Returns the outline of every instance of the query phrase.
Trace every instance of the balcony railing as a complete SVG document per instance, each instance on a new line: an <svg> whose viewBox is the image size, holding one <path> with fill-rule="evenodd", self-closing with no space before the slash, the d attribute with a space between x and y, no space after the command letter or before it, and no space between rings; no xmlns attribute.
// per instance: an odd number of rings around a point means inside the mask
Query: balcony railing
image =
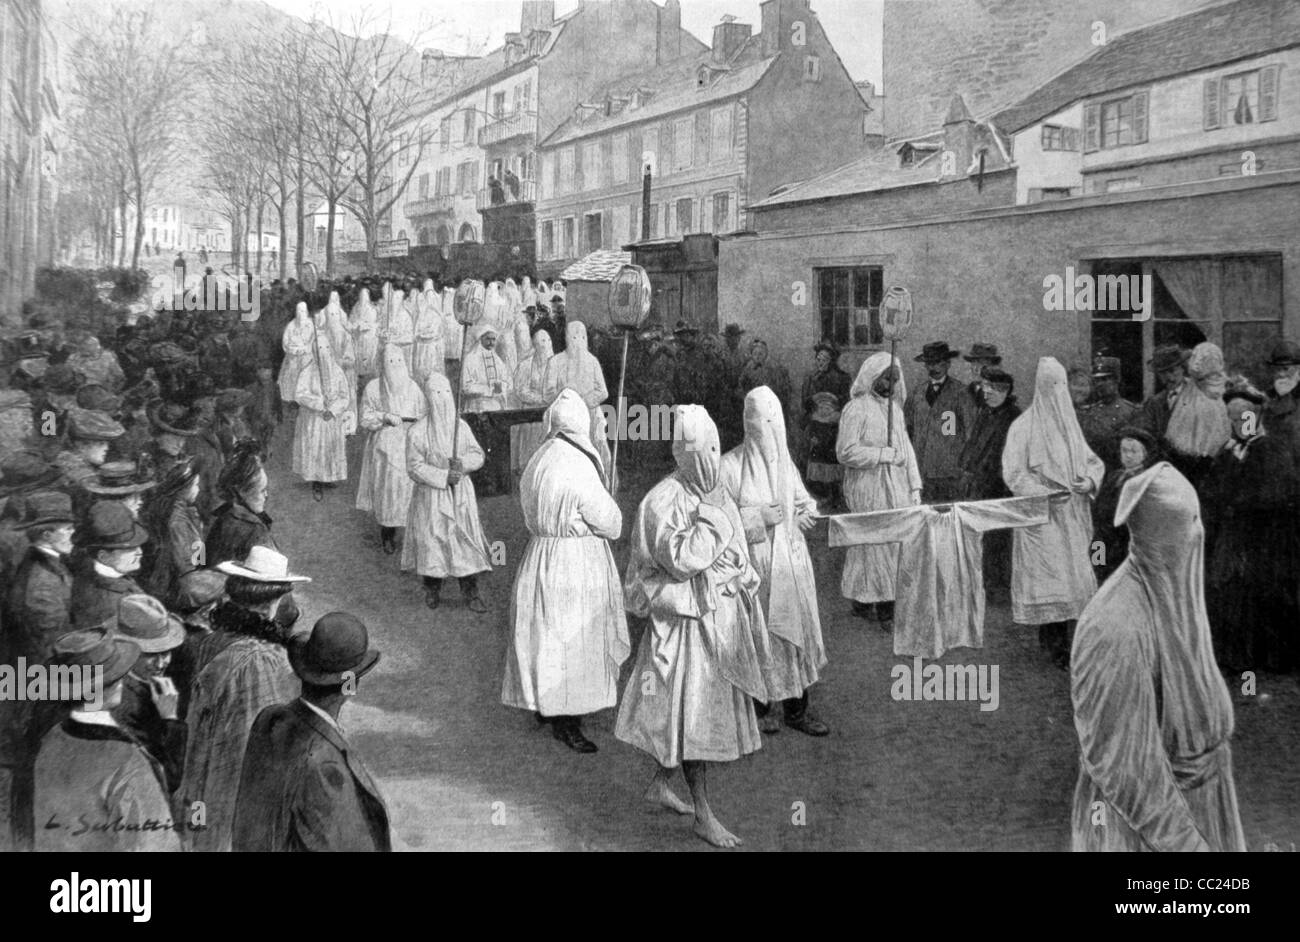
<svg viewBox="0 0 1300 942"><path fill-rule="evenodd" d="M478 143L481 148L537 133L537 112L516 112L516 113L497 119L480 129L478 133Z"/></svg>
<svg viewBox="0 0 1300 942"><path fill-rule="evenodd" d="M536 198L536 182L532 180L522 180L517 183L518 191L513 191L509 185L503 182L499 189L485 188L479 190L477 196L477 207L479 211L524 203L533 203Z"/></svg>
<svg viewBox="0 0 1300 942"><path fill-rule="evenodd" d="M453 211L457 198L457 194L443 194L421 199L409 200L405 205L405 212L408 217L412 217L437 214Z"/></svg>

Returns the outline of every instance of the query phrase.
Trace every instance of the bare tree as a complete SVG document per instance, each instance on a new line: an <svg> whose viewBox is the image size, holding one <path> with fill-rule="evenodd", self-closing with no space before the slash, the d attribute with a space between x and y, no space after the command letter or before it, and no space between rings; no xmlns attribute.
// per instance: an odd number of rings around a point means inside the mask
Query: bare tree
<svg viewBox="0 0 1300 942"><path fill-rule="evenodd" d="M125 192L117 195L125 243L128 199L135 210L131 265L137 268L144 236L146 204L161 176L175 158L188 121L186 108L193 85L188 49L180 43L168 40L147 8L142 11L117 9L105 24L84 28L72 58L78 111L96 117L73 127L86 137L75 142L88 153L96 154L126 173Z"/></svg>

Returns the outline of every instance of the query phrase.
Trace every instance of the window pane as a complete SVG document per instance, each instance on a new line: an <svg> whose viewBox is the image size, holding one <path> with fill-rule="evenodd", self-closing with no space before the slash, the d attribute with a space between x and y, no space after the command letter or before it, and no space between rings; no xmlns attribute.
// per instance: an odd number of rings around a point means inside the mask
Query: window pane
<svg viewBox="0 0 1300 942"><path fill-rule="evenodd" d="M1223 259L1221 284L1223 317L1227 320L1280 320L1282 316L1282 266L1280 257L1272 256L1229 258Z"/></svg>
<svg viewBox="0 0 1300 942"><path fill-rule="evenodd" d="M1271 378L1263 365L1268 359L1272 348L1281 338L1281 323L1253 323L1231 322L1223 324L1223 350L1226 370L1229 374L1242 373L1249 377L1261 388L1271 388Z"/></svg>

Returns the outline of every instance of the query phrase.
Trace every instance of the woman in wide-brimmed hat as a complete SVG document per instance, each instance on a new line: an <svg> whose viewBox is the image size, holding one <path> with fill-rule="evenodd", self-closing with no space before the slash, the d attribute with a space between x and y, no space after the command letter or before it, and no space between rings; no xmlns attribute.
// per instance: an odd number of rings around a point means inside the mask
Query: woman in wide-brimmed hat
<svg viewBox="0 0 1300 942"><path fill-rule="evenodd" d="M203 548L203 526L196 503L201 489L200 471L191 460L177 465L169 471L151 500L144 519L151 536L145 569L145 584L149 592L169 606L174 602L179 580L183 575L205 563L205 554L197 551Z"/></svg>
<svg viewBox="0 0 1300 942"><path fill-rule="evenodd" d="M828 499L832 507L841 505L840 485L842 470L835 453L839 427L839 413L849 401L852 378L838 366L840 351L830 340L823 340L814 346L816 368L805 380L802 393L802 427L805 437L807 460L805 471L809 491L819 498ZM824 396L817 398L822 392L834 397L833 403Z"/></svg>

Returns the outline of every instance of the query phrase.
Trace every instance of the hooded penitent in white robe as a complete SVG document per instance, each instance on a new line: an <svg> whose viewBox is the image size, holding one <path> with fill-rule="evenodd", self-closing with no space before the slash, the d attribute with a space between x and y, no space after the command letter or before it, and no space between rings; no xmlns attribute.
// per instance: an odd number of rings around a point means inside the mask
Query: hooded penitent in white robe
<svg viewBox="0 0 1300 942"><path fill-rule="evenodd" d="M368 288L362 288L357 302L354 306L350 315L348 324L356 351L356 370L359 378L371 377L379 373L379 351L380 347L378 335L379 325L377 309L370 299Z"/></svg>
<svg viewBox="0 0 1300 942"><path fill-rule="evenodd" d="M278 379L282 400L287 403L295 401L300 373L306 365L312 362L316 327L310 316L305 302L299 302L296 306L294 319L285 327L282 337L282 345L285 355L280 370Z"/></svg>
<svg viewBox="0 0 1300 942"><path fill-rule="evenodd" d="M512 394L512 375L506 362L493 350L483 349L480 340L489 333L501 338L493 325L484 324L475 328L472 337L472 346L468 347L462 363L461 381L464 413L475 413L506 410ZM499 392L496 386L499 382Z"/></svg>
<svg viewBox="0 0 1300 942"><path fill-rule="evenodd" d="M611 461L607 439L599 430L599 406L610 397L600 362L589 352L587 330L581 321L569 321L566 327L566 350L552 357L547 370L546 386L548 398L554 398L562 388L574 389L584 400L592 414L592 438L599 449L606 467L610 467Z"/></svg>
<svg viewBox="0 0 1300 942"><path fill-rule="evenodd" d="M641 636L634 666L624 688L615 729L616 737L652 755L662 767L673 768L685 761L729 761L758 750L762 746L752 700L768 697L761 666L768 658L762 608L758 598L759 576L749 561L740 511L719 484L720 459L717 430L703 407L679 405L673 451L678 470L651 489L641 503L634 526L624 594L627 611L651 622Z"/></svg>
<svg viewBox="0 0 1300 942"><path fill-rule="evenodd" d="M486 286L483 325L489 325L495 330L497 337L496 353L506 364L511 375L518 363L518 353L514 347L514 337L509 314L509 306L501 283L493 281Z"/></svg>
<svg viewBox="0 0 1300 942"><path fill-rule="evenodd" d="M533 409L545 407L549 402L545 388L546 368L552 356L551 338L545 331L539 330L532 338L532 354L521 362L515 371L512 393L512 408ZM511 426L511 471L520 471L526 466L532 455L544 438L544 422L515 424Z"/></svg>
<svg viewBox="0 0 1300 942"><path fill-rule="evenodd" d="M349 420L344 430L346 436L356 432L357 373L355 345L347 324L347 315L340 303L338 293L331 292L328 305L317 317L317 325L322 339L327 339L335 359L347 379L349 391L349 402L353 404L353 408L349 410Z"/></svg>
<svg viewBox="0 0 1300 942"><path fill-rule="evenodd" d="M1129 555L1081 613L1070 659L1075 728L1080 740L1080 771L1072 813L1072 846L1075 851L1246 851L1235 790L1230 745L1235 720L1231 698L1214 656L1203 586L1203 532L1197 496L1187 479L1163 461L1124 484L1114 524L1129 526Z"/></svg>
<svg viewBox="0 0 1300 942"><path fill-rule="evenodd" d="M916 458L906 431L902 407L907 397L898 360L883 352L871 355L863 364L850 390L851 399L841 413L836 450L839 463L844 466L843 493L850 512L856 513L896 509L918 504L922 484ZM881 546L861 545L847 548L841 590L843 596L865 604L895 600L899 547L893 544ZM876 393L872 386L892 364L899 374L893 388L892 403ZM886 446L895 450L892 462L884 462ZM889 435L889 409L893 410L892 439Z"/></svg>
<svg viewBox="0 0 1300 942"><path fill-rule="evenodd" d="M1090 557L1093 528L1091 505L1105 474L1104 464L1085 443L1069 394L1066 370L1052 357L1039 359L1034 397L1031 406L1011 424L1002 457L1003 479L1014 496L1060 495L1049 502L1049 522L1040 526L1016 529L1013 538L1012 616L1016 624L1041 625L1076 619L1096 590L1096 581ZM1071 488L1076 479L1085 479L1091 487L1089 493L1074 493Z"/></svg>
<svg viewBox="0 0 1300 942"><path fill-rule="evenodd" d="M386 345L383 351L381 376L369 382L363 395L360 426L369 433L360 474L356 504L357 509L371 512L381 527L401 527L406 525L414 484L406 468L406 442L408 430L427 414L427 402L418 385L411 378L400 350L395 345Z"/></svg>
<svg viewBox="0 0 1300 942"><path fill-rule="evenodd" d="M462 356L462 346L465 339L463 326L456 320L454 307L455 291L452 287L445 287L442 292L441 305L444 334L444 354L446 359L459 362Z"/></svg>
<svg viewBox="0 0 1300 942"><path fill-rule="evenodd" d="M412 375L417 382L422 382L430 372L445 372L445 339L440 296L433 288L432 281L426 281L424 290L417 298L418 313L414 329L414 346Z"/></svg>
<svg viewBox="0 0 1300 942"><path fill-rule="evenodd" d="M342 368L335 357L323 327L318 333L319 342L313 345L315 356L303 369L299 377L296 399L300 407L294 426L292 470L306 481L323 483L347 480L346 437L348 427L356 429L355 403Z"/></svg>
<svg viewBox="0 0 1300 942"><path fill-rule="evenodd" d="M720 481L739 507L752 564L762 579L759 596L764 612L771 653L765 676L769 701L796 698L819 679L819 671L826 665L813 566L797 514L816 514L816 501L808 494L789 455L782 404L768 387L762 386L749 391L744 401L744 443L722 457ZM763 520L762 510L773 504L781 506L782 520L770 528Z"/></svg>
<svg viewBox="0 0 1300 942"><path fill-rule="evenodd" d="M520 485L520 500L530 539L516 573L510 619L514 631L507 650L502 703L550 716L583 716L616 705L619 668L631 653L621 583L609 543L620 536L623 515L606 489L598 453L588 437L588 411L578 394L565 389L546 414L547 438L526 467Z"/></svg>
<svg viewBox="0 0 1300 942"><path fill-rule="evenodd" d="M407 434L406 468L415 485L407 520L407 530L402 550L401 569L439 578L468 576L491 569L487 544L482 531L471 473L483 467L484 453L466 423L457 416L449 381L442 373L432 373L423 385L428 407L427 417L412 426ZM463 477L453 486L448 483L449 462L455 442L455 455L462 463Z"/></svg>
<svg viewBox="0 0 1300 942"><path fill-rule="evenodd" d="M1204 457L1217 455L1233 434L1223 397L1226 386L1223 355L1218 346L1204 341L1194 348L1187 364L1190 382L1185 385L1183 391L1175 401L1165 433L1165 439L1177 454Z"/></svg>
<svg viewBox="0 0 1300 942"><path fill-rule="evenodd" d="M537 300L537 292L529 276L524 276L521 285L521 302L524 308L531 307L535 307Z"/></svg>
<svg viewBox="0 0 1300 942"><path fill-rule="evenodd" d="M379 339L382 344L395 344L400 348L408 364L408 368L413 369L414 359L414 321L405 303L404 293L398 289L390 293L386 302L381 304L379 314L380 324Z"/></svg>

